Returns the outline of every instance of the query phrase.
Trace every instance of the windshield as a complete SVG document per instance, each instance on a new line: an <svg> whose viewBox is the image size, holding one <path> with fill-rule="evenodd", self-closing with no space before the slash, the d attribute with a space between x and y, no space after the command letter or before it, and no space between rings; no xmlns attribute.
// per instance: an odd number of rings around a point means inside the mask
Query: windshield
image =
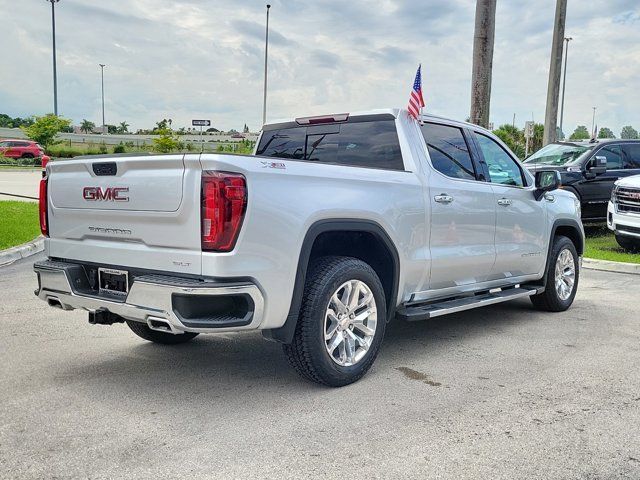
<svg viewBox="0 0 640 480"><path fill-rule="evenodd" d="M593 149L593 146L584 146L565 144L549 144L538 151L526 159L523 163L532 164L557 165L565 165L574 161L584 153Z"/></svg>

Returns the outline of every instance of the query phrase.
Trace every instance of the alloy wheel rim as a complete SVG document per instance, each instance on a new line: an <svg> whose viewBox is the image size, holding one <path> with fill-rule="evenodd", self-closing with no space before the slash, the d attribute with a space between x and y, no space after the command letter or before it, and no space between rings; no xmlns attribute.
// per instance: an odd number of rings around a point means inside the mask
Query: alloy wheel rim
<svg viewBox="0 0 640 480"><path fill-rule="evenodd" d="M377 311L375 299L371 290L363 281L353 279L344 283L334 292L326 308L324 324L324 339L327 352L333 361L340 366L352 366L361 361L366 355L374 339L377 323Z"/></svg>
<svg viewBox="0 0 640 480"><path fill-rule="evenodd" d="M573 292L575 282L575 263L573 253L568 249L563 249L558 256L555 268L555 286L558 297L563 301L568 300Z"/></svg>

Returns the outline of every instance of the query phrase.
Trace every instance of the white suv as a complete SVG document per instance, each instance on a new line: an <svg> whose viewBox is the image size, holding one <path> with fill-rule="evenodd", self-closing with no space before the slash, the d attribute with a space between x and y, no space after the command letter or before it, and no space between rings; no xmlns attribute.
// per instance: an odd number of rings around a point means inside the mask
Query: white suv
<svg viewBox="0 0 640 480"><path fill-rule="evenodd" d="M616 181L612 193L608 206L607 223L609 229L614 231L618 244L625 249L634 252L640 251L640 175L636 175Z"/></svg>

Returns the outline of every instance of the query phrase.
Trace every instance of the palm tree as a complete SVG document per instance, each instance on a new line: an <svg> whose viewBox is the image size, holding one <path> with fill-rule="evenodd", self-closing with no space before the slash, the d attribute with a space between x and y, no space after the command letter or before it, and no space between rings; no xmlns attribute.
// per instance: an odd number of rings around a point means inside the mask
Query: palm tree
<svg viewBox="0 0 640 480"><path fill-rule="evenodd" d="M94 123L85 119L84 118L81 124L80 129L80 130L85 133L90 133L94 131L95 125Z"/></svg>
<svg viewBox="0 0 640 480"><path fill-rule="evenodd" d="M168 123L167 119L164 119L159 122L156 122L156 126L154 129L154 131L163 130L167 129L168 125Z"/></svg>
<svg viewBox="0 0 640 480"><path fill-rule="evenodd" d="M125 121L121 122L117 128L117 133L124 134L124 133L128 133L128 128L129 124Z"/></svg>

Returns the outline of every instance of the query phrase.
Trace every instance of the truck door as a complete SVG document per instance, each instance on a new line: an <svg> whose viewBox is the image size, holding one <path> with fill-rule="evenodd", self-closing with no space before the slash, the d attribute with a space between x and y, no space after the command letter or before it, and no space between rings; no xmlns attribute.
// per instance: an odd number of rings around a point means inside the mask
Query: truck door
<svg viewBox="0 0 640 480"><path fill-rule="evenodd" d="M496 212L493 192L489 183L484 180L484 174L478 173L470 154L469 144L464 132L460 127L426 122L421 128L428 150L431 166L428 173L428 193L431 206L431 223L429 244L431 259L430 290L450 289L452 293L464 291L465 287L485 280L495 261L495 248L494 243Z"/></svg>
<svg viewBox="0 0 640 480"><path fill-rule="evenodd" d="M488 174L494 194L494 201L497 210L495 239L496 261L490 275L490 280L495 280L539 273L544 266L546 255L544 250L546 243L546 199L538 201L534 198L534 185L528 185L521 166L500 144L490 137L475 132L475 139L488 170Z"/></svg>
<svg viewBox="0 0 640 480"><path fill-rule="evenodd" d="M583 208L583 218L588 219L598 219L606 217L607 204L610 197L614 182L622 176L625 176L622 148L620 144L605 145L595 151L591 156L586 165L587 175L589 167L595 161L595 156L602 156L607 158L607 171L592 178L589 178L581 183L579 190L582 198Z"/></svg>

